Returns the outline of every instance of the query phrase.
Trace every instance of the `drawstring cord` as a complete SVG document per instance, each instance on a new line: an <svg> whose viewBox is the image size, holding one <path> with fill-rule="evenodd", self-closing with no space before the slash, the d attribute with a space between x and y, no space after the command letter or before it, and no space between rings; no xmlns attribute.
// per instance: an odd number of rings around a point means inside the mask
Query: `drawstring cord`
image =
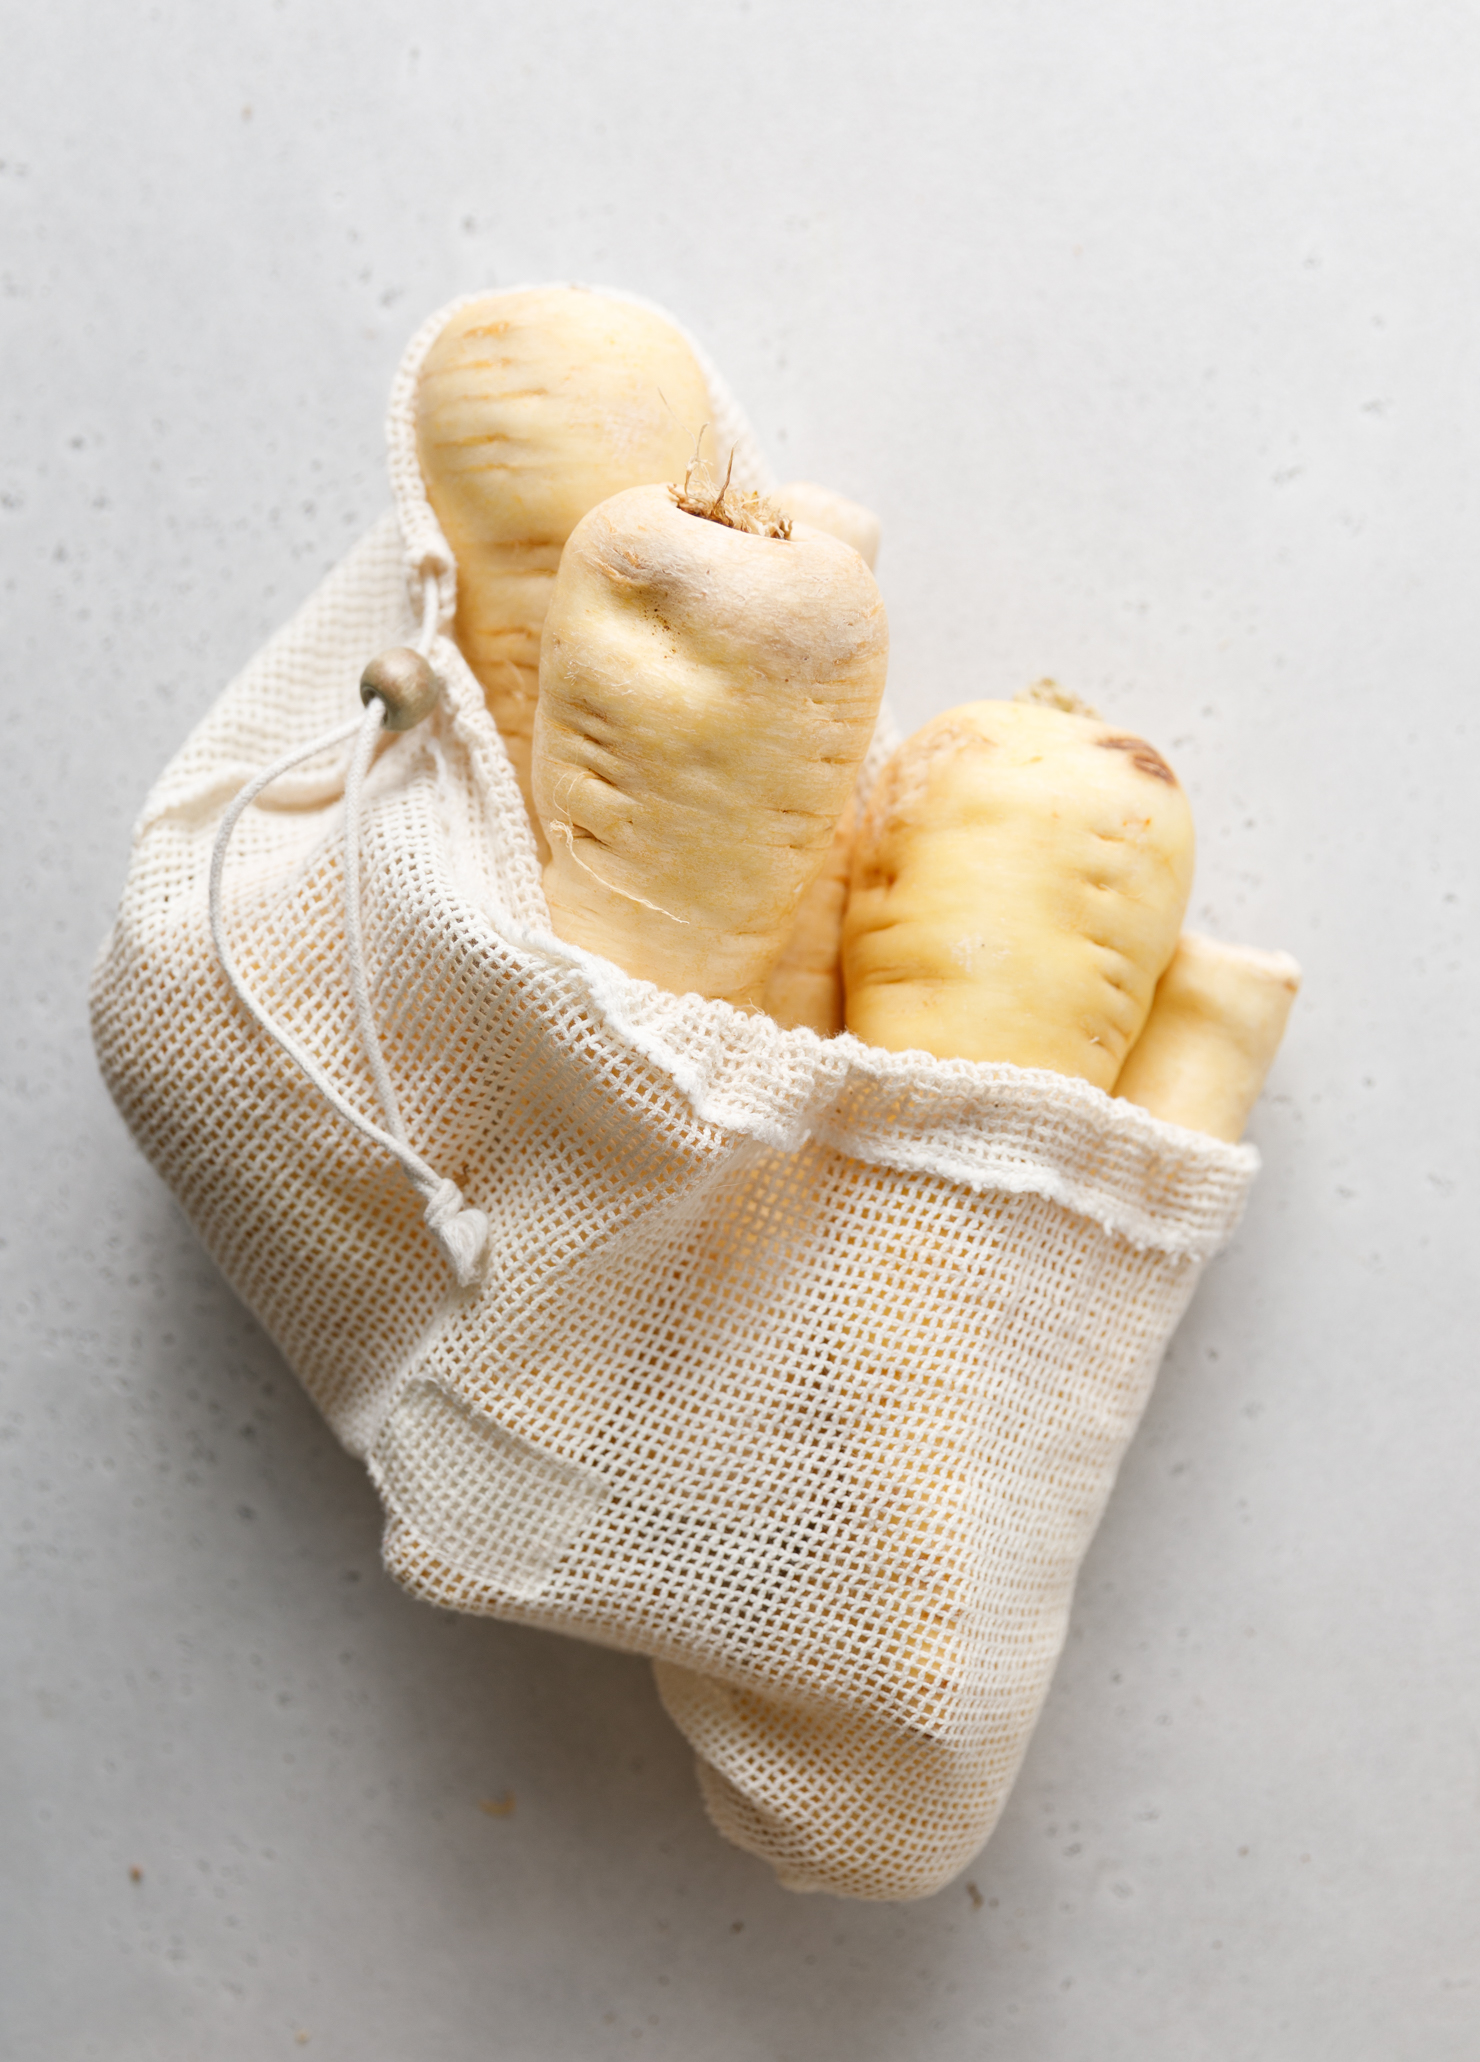
<svg viewBox="0 0 1480 2062"><path fill-rule="evenodd" d="M225 811L212 852L209 882L209 914L212 937L226 980L239 1004L296 1065L345 1122L396 1159L423 1201L425 1220L463 1287L478 1280L490 1235L486 1213L467 1205L457 1185L437 1173L410 1145L374 1018L364 957L360 879L363 789L383 726L396 731L412 728L434 707L441 688L426 659L436 632L438 599L435 578L425 581L422 629L415 650L403 648L383 655L367 668L360 687L365 713L281 757L249 782ZM345 780L344 926L355 1020L384 1121L383 1127L367 1118L346 1099L317 1060L290 1034L274 1023L246 987L225 936L221 886L229 843L237 822L265 788L302 762L354 738L354 746Z"/></svg>

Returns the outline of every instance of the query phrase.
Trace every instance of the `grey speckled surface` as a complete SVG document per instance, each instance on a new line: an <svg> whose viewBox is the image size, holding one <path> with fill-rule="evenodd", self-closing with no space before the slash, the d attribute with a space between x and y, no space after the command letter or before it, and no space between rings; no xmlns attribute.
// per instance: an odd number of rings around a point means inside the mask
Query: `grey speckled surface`
<svg viewBox="0 0 1480 2062"><path fill-rule="evenodd" d="M7 804L5 814L4 1905L0 2053L29 2062L247 2062L302 2052L329 2062L648 2057L670 2062L1446 2061L1476 2052L1480 1697L1476 1668L1475 1071L1477 527L1474 12L1459 5L1122 0L1062 7L721 4L542 9L312 0L100 9L62 0L9 26L0 190ZM416 1607L378 1572L376 1505L135 1154L92 1072L81 993L122 876L129 822L154 772L227 678L384 504L379 424L395 356L420 315L463 288L565 274L624 283L669 305L711 345L784 473L825 478L882 511L896 698L907 721L1048 672L1134 721L1177 759L1201 821L1200 922L1299 955L1309 984L1255 1133L1268 1165L1244 1228L1185 1323L1083 1579L1068 1652L1013 1803L967 1882L909 1909L793 1899L707 1830L684 1753L639 1662Z"/></svg>

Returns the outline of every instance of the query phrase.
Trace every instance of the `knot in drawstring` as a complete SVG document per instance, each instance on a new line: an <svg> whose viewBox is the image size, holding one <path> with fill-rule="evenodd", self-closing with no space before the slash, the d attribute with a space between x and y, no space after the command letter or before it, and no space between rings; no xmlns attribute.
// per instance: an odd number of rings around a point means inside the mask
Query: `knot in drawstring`
<svg viewBox="0 0 1480 2062"><path fill-rule="evenodd" d="M477 1279L486 1253L490 1228L485 1212L467 1204L458 1186L449 1179L435 1178L430 1194L422 1183L417 1183L418 1190L426 1198L425 1221L443 1249L461 1286L467 1286Z"/></svg>

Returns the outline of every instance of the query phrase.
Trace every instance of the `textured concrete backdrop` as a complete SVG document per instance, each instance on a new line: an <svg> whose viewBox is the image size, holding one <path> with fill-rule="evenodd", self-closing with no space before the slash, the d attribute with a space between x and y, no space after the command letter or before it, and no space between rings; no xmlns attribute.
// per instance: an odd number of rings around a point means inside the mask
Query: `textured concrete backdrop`
<svg viewBox="0 0 1480 2062"><path fill-rule="evenodd" d="M499 6L323 0L108 7L58 0L11 19L0 86L5 734L4 1730L0 2054L104 2062L505 2062L638 2056L703 2062L1443 2062L1475 2051L1477 1842L1475 1184L1477 492L1474 88L1480 20L1462 1L1109 0ZM458 290L566 275L630 286L673 308L714 350L783 473L826 479L882 512L895 700L905 721L1051 673L1162 743L1192 789L1203 837L1194 916L1208 929L1297 952L1308 983L1255 1134L1268 1163L1244 1229L1185 1322L1083 1578L1068 1651L1013 1803L969 1878L915 1908L796 1899L712 1834L642 1662L415 1606L379 1572L376 1504L137 1156L94 1077L82 1000L146 785L222 685L383 507L382 403L404 337Z"/></svg>

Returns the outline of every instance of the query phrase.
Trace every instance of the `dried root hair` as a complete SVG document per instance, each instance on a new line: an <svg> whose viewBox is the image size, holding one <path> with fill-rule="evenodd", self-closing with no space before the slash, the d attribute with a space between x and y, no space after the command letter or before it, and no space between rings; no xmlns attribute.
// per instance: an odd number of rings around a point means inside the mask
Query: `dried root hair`
<svg viewBox="0 0 1480 2062"><path fill-rule="evenodd" d="M1046 676L1018 692L1014 698L1016 702L1052 708L1063 712L1098 719L1101 713L1080 697Z"/></svg>

